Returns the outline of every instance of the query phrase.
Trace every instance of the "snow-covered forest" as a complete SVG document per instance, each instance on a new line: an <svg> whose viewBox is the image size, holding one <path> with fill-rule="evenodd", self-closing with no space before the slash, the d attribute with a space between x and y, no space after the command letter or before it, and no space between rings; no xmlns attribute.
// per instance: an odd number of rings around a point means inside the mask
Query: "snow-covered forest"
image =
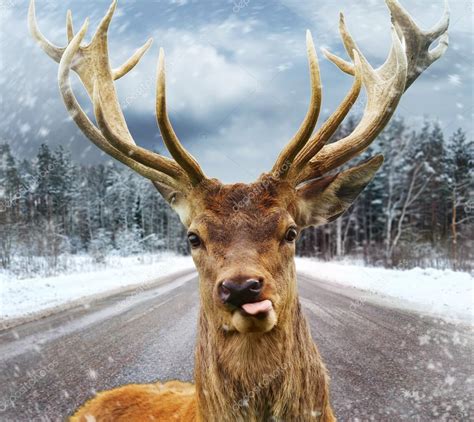
<svg viewBox="0 0 474 422"><path fill-rule="evenodd" d="M44 143L33 160L26 160L14 156L7 143L0 145L0 179L2 188L0 202L0 255L2 267L15 273L43 272L45 265L52 271L59 266L64 267L71 256L89 254L95 262L103 262L108 254L127 256L167 250L183 254L187 253L185 232L177 217L149 182L123 166L112 162L91 166L77 163L62 147L52 150ZM345 256L364 261L368 264L404 268L423 266L469 270L472 264L472 216L474 204L470 198L473 187L473 144L459 128L446 139L437 123L426 121L421 129L413 129L400 119L395 119L367 152L366 157L382 152L385 156L385 164L354 205L343 217L325 227L305 230L298 244L298 254L330 260ZM341 128L336 138L343 136L353 128L356 120L349 119Z"/></svg>
<svg viewBox="0 0 474 422"><path fill-rule="evenodd" d="M446 139L438 123L426 120L420 130L408 127L402 119L394 119L365 153L365 159L377 153L384 153L385 162L373 180L346 214L334 222L321 228L305 230L299 244L299 252L303 255L317 255L325 259L333 259L344 255L362 259L368 264L409 269L414 266L470 270L472 265L472 248L474 203L472 199L473 183L473 142L467 138L462 129L457 129ZM349 119L336 136L340 138L350 132L357 122Z"/></svg>
<svg viewBox="0 0 474 422"><path fill-rule="evenodd" d="M70 255L89 254L94 262L102 264L110 253L126 256L167 250L183 254L187 251L184 229L176 216L151 184L128 169L116 163L92 166L75 164L68 153L60 147L52 151L46 144L42 144L34 160L20 160L12 155L8 143L0 146L1 167L0 176L2 191L0 203L0 255L2 267L18 274L26 275L54 273L59 266L63 272L76 262Z"/></svg>

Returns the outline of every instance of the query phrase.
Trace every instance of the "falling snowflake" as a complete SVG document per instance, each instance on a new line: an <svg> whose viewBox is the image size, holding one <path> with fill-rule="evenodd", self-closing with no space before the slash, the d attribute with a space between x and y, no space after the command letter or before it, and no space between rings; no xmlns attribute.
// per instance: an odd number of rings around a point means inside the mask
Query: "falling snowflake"
<svg viewBox="0 0 474 422"><path fill-rule="evenodd" d="M27 123L25 123L20 126L20 130L21 134L25 135L27 133L31 130L31 128L29 124Z"/></svg>
<svg viewBox="0 0 474 422"><path fill-rule="evenodd" d="M449 83L456 86L460 86L461 84L461 79L460 75L456 74L449 74L448 77Z"/></svg>
<svg viewBox="0 0 474 422"><path fill-rule="evenodd" d="M97 378L97 372L91 368L88 371L88 377L92 380L96 380Z"/></svg>
<svg viewBox="0 0 474 422"><path fill-rule="evenodd" d="M23 96L22 96L18 99L20 103L21 104L26 107L31 108L33 108L35 105L37 101L37 97L33 96L29 93Z"/></svg>
<svg viewBox="0 0 474 422"><path fill-rule="evenodd" d="M455 380L455 378L453 376L449 375L445 378L445 384L450 385L448 386L452 386L454 384Z"/></svg>
<svg viewBox="0 0 474 422"><path fill-rule="evenodd" d="M293 64L291 62L287 62L285 63L279 64L277 67L277 69L279 72L283 72L293 67Z"/></svg>
<svg viewBox="0 0 474 422"><path fill-rule="evenodd" d="M41 127L38 132L38 135L44 138L50 133L49 129L45 128L46 127Z"/></svg>
<svg viewBox="0 0 474 422"><path fill-rule="evenodd" d="M430 336L428 335L421 335L423 336L419 336L419 341L420 345L426 345L430 343Z"/></svg>

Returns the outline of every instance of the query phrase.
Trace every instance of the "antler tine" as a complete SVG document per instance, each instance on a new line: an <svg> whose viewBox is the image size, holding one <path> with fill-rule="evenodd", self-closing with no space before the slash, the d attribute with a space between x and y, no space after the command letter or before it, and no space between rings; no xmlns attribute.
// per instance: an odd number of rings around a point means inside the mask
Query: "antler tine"
<svg viewBox="0 0 474 422"><path fill-rule="evenodd" d="M449 37L448 33L444 33L440 38L437 46L431 50L429 52L429 58L430 64L437 60L442 56L443 56L447 49L449 45Z"/></svg>
<svg viewBox="0 0 474 422"><path fill-rule="evenodd" d="M205 176L198 163L190 153L184 149L175 132L168 117L166 106L166 92L165 73L164 50L160 48L158 63L156 95L156 113L157 123L160 129L163 140L168 150L172 156L180 165L188 175L193 185L200 183L205 177Z"/></svg>
<svg viewBox="0 0 474 422"><path fill-rule="evenodd" d="M342 12L340 12L339 17L339 32L345 49L350 58L354 60L353 50L359 51L355 43L347 29L344 16ZM330 52L330 51L324 48L322 50L327 59L331 61L345 73L354 76L355 74L355 68L354 64L343 59Z"/></svg>
<svg viewBox="0 0 474 422"><path fill-rule="evenodd" d="M109 8L99 24L93 37L93 39L100 36L107 37L108 30L113 16L115 12L117 4L117 0L112 0L111 4L110 4Z"/></svg>
<svg viewBox="0 0 474 422"><path fill-rule="evenodd" d="M69 44L72 40L74 36L74 32L72 14L71 9L67 11L66 19L66 23L67 33L68 42Z"/></svg>
<svg viewBox="0 0 474 422"><path fill-rule="evenodd" d="M346 137L336 142L324 146L317 155L312 158L301 173L296 176L296 183L318 177L343 164L367 148L386 124L394 112L404 90L406 78L407 62L403 47L394 27L392 27L392 47L385 63L379 69L374 70L357 47L353 51L353 56L355 60L355 65L360 72L363 84L367 92L367 103L361 120L353 132Z"/></svg>
<svg viewBox="0 0 474 422"><path fill-rule="evenodd" d="M316 52L310 31L308 30L306 34L306 41L311 83L311 96L308 110L304 120L297 132L278 157L272 169L272 173L276 174L283 179L287 174L291 164L297 155L306 144L312 133L317 122L320 110L322 98L320 72Z"/></svg>
<svg viewBox="0 0 474 422"><path fill-rule="evenodd" d="M449 25L450 15L448 0L445 0L444 12L442 18L430 30L424 31L418 26L409 14L400 4L397 0L385 0L388 7L391 13L393 23L400 38L404 40L406 54L408 62L407 81L405 85L405 92L422 72L434 62L442 56L447 49L449 40L447 30ZM354 65L326 50L322 50L326 57L347 74L354 75ZM340 31L344 46L352 60L353 58L351 52L354 48L354 43L352 38L345 27L343 15L341 13L340 20ZM429 51L429 46L440 37L438 46Z"/></svg>
<svg viewBox="0 0 474 422"><path fill-rule="evenodd" d="M291 177L293 178L299 174L307 163L323 148L326 143L335 132L350 110L356 101L360 93L362 84L362 77L359 69L361 65L356 65L355 70L355 76L353 84L349 92L334 112L317 131L316 133L308 142L297 156L291 170ZM357 52L355 51L354 56L355 64L359 63L360 60Z"/></svg>
<svg viewBox="0 0 474 422"><path fill-rule="evenodd" d="M135 67L151 45L153 40L150 37L143 46L136 50L134 54L124 63L119 67L112 70L112 74L114 81L120 78L126 74ZM107 36L109 27L117 6L117 0L113 0L107 12L101 21L96 31L90 44L94 43L94 41L100 38L104 38L102 42L107 43Z"/></svg>
<svg viewBox="0 0 474 422"><path fill-rule="evenodd" d="M430 30L426 31L426 35L432 39L433 41L444 34L448 30L450 19L450 9L448 0L444 0L444 10L443 15L440 19Z"/></svg>
<svg viewBox="0 0 474 422"><path fill-rule="evenodd" d="M58 47L50 42L46 38L39 29L36 18L35 5L34 0L31 0L29 7L28 14L28 25L30 32L35 40L36 40L45 53L49 56L54 60L59 63L61 57L65 50L65 48Z"/></svg>
<svg viewBox="0 0 474 422"><path fill-rule="evenodd" d="M72 62L79 50L80 46L88 27L88 20L86 20L79 32L75 35L62 55L59 66L58 73L58 79L60 90L63 100L70 115L77 125L92 142L106 153L120 161L134 170L143 176L153 181L158 181L167 185L177 187L177 181L165 174L154 169L141 164L114 148L90 120L79 104L73 92L69 78Z"/></svg>
<svg viewBox="0 0 474 422"><path fill-rule="evenodd" d="M150 37L143 46L136 50L134 54L124 63L120 67L112 69L113 80L117 80L126 74L130 71L135 67L152 44L153 41Z"/></svg>

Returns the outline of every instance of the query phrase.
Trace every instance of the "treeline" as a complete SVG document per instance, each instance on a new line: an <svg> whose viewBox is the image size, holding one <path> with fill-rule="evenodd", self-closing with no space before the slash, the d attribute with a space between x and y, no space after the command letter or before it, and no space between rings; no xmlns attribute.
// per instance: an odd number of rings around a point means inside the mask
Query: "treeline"
<svg viewBox="0 0 474 422"><path fill-rule="evenodd" d="M461 269L468 270L472 268L473 256L472 240L473 236L472 218L474 213L473 184L473 143L460 128L446 140L440 127L436 122L426 121L419 131L408 127L402 119L394 119L391 123L364 154L362 160L382 152L385 158L384 164L375 177L348 212L341 218L323 228L306 230L298 246L299 253L305 255L318 255L325 259L348 255L359 258L370 264L407 268L414 266ZM341 138L351 132L357 121L349 119L335 136Z"/></svg>
<svg viewBox="0 0 474 422"><path fill-rule="evenodd" d="M443 268L470 269L472 262L472 216L474 205L471 195L473 187L473 144L459 128L447 141L437 123L427 121L420 130L413 130L400 119L395 119L366 153L365 158L383 152L386 161L373 181L343 217L324 227L306 230L298 241L298 253L329 259L345 256L363 259L366 263L398 267L431 266ZM13 256L20 256L26 260L44 256L53 267L59 256L66 254L89 253L100 263L112 251L125 255L164 250L187 253L185 231L176 216L149 182L118 163L90 166L75 164L61 147L53 151L46 145L41 145L35 159L20 161L12 155L8 144L1 144L0 149L0 255L2 267L9 268ZM354 128L356 121L349 119L336 134L336 139L344 136Z"/></svg>
<svg viewBox="0 0 474 422"><path fill-rule="evenodd" d="M12 156L8 143L0 146L0 178L2 190L0 197L0 253L1 265L5 268L9 267L12 257L20 255L24 258L46 257L52 266L56 265L58 257L62 254L91 253L97 262L103 261L107 254L115 250L124 255L165 250L186 253L187 249L184 229L176 216L149 182L119 164L88 166L74 164L68 154L60 147L52 152L47 145L41 145L35 159L19 161Z"/></svg>

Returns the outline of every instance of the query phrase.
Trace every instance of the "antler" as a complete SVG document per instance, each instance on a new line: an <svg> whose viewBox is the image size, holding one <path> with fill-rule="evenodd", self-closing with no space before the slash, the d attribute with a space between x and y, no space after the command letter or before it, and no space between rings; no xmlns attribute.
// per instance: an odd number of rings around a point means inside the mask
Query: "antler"
<svg viewBox="0 0 474 422"><path fill-rule="evenodd" d="M309 107L305 118L298 131L280 154L273 167L272 172L277 174L281 177L285 175L289 167L298 153L304 146L310 137L317 122L320 110L321 102L321 84L319 67L316 53L312 37L310 31L307 31L306 36L307 53L309 65L311 86L311 97Z"/></svg>
<svg viewBox="0 0 474 422"><path fill-rule="evenodd" d="M336 110L301 150L295 159L288 177L296 184L319 177L340 166L365 150L386 125L393 114L402 95L419 75L446 51L448 44L447 28L449 24L449 9L446 1L443 18L429 31L422 31L396 0L385 0L392 16L392 46L388 57L384 64L375 70L368 62L354 41L345 24L344 15L340 15L339 29L346 50L354 63L350 63L324 50L324 54L343 71L356 77L349 93ZM353 132L345 138L331 144L325 145L347 114L356 100L360 92L361 84L367 92L367 103L361 120ZM430 45L439 38L439 45L430 51Z"/></svg>
<svg viewBox="0 0 474 422"><path fill-rule="evenodd" d="M30 31L44 51L59 64L58 78L60 91L68 111L77 125L90 140L105 152L128 166L143 176L153 181L170 187L183 189L197 184L206 177L195 160L183 147L172 129L166 110L164 82L164 64L163 53L160 54L157 90L157 102L161 103L157 110L157 118L165 143L175 161L136 145L129 131L115 91L114 81L129 72L139 61L151 44L151 39L135 52L123 65L116 69L111 69L109 62L107 33L116 5L116 0L113 1L91 41L88 45L81 45L88 27L87 19L78 33L74 35L71 12L68 12L66 21L68 44L65 48L58 47L49 42L41 33L36 22L34 0L31 0L28 19ZM78 74L93 103L98 128L93 124L79 104L73 92L69 77L71 68Z"/></svg>

